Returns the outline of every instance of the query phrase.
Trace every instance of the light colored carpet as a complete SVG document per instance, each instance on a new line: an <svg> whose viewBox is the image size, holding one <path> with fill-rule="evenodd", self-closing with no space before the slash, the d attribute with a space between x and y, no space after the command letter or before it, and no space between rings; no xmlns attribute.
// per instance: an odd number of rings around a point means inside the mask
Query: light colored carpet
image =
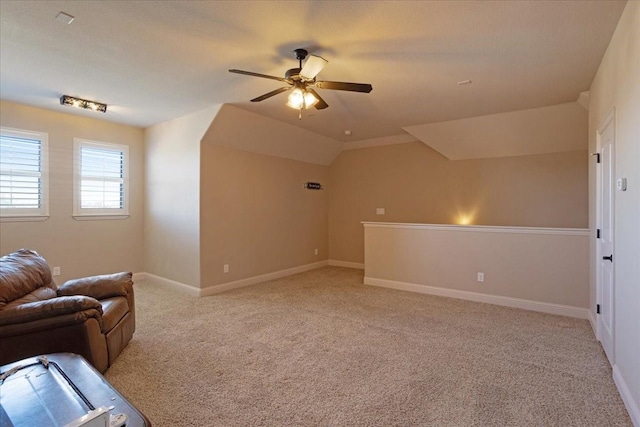
<svg viewBox="0 0 640 427"><path fill-rule="evenodd" d="M136 282L137 330L133 340L106 374L106 378L150 418L155 426L545 426L628 426L632 425L610 375L612 371L587 321L478 303L365 286L361 270L328 267L206 298L195 298L145 282Z"/></svg>

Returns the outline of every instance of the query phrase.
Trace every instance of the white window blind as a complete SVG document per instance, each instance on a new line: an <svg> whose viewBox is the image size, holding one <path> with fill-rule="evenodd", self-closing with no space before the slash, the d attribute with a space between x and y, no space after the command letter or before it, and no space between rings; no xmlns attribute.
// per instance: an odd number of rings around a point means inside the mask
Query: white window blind
<svg viewBox="0 0 640 427"><path fill-rule="evenodd" d="M128 215L128 202L127 198L128 190L128 146L80 140L76 140L76 170L75 215Z"/></svg>
<svg viewBox="0 0 640 427"><path fill-rule="evenodd" d="M43 133L1 128L0 133L0 213L3 218L44 216L48 215L47 148L47 135Z"/></svg>

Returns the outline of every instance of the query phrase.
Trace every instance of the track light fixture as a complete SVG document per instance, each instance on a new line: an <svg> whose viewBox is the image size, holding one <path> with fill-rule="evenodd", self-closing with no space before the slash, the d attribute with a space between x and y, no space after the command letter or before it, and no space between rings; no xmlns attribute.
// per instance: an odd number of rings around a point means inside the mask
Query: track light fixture
<svg viewBox="0 0 640 427"><path fill-rule="evenodd" d="M60 104L74 107L84 109L106 113L107 105L99 102L81 99L66 95L62 95L60 98Z"/></svg>

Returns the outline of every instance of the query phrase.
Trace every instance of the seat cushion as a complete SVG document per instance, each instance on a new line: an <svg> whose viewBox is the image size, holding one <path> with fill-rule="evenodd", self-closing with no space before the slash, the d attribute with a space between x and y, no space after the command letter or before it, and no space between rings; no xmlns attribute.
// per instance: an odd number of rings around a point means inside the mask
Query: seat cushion
<svg viewBox="0 0 640 427"><path fill-rule="evenodd" d="M114 297L112 298L108 298L100 301L103 310L103 314L102 318L103 322L103 333L107 333L116 326L119 321L129 312L129 308L127 300L125 297Z"/></svg>

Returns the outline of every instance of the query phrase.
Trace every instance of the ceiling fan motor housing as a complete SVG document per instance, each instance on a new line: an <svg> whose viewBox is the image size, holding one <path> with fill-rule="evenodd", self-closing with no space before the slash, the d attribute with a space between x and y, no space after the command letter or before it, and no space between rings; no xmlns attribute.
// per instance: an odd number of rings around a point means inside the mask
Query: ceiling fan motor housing
<svg viewBox="0 0 640 427"><path fill-rule="evenodd" d="M301 68L294 68L287 70L285 73L285 79L292 80L292 81L301 80L301 78L299 75Z"/></svg>

